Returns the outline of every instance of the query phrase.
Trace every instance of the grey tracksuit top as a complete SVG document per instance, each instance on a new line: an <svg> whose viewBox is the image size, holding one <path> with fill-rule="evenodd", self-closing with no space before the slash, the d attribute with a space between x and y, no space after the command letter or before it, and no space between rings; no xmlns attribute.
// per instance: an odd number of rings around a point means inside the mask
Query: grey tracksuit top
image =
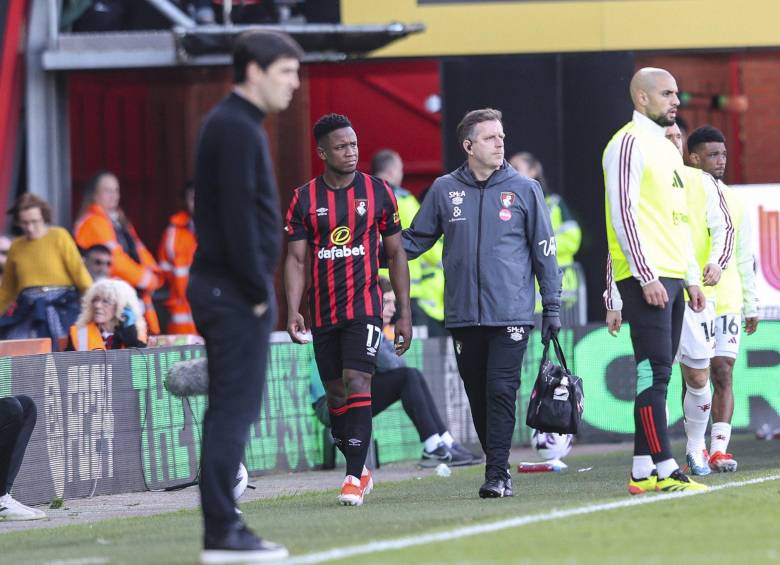
<svg viewBox="0 0 780 565"><path fill-rule="evenodd" d="M451 173L438 178L431 187L410 227L402 232L403 246L410 260L425 252L444 234L443 262L445 277L445 323L446 327L532 325L534 320L535 291L534 274L538 280L544 311L558 312L560 307L561 273L556 261L554 233L541 188L537 182L520 175L505 161L481 189L466 163Z"/></svg>

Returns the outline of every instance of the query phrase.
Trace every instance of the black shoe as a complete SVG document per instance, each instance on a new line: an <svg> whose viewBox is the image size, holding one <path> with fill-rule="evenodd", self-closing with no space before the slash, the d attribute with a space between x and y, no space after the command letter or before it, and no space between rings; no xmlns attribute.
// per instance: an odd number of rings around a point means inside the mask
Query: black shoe
<svg viewBox="0 0 780 565"><path fill-rule="evenodd" d="M508 477L504 482L504 497L512 497L513 495L513 485L511 477Z"/></svg>
<svg viewBox="0 0 780 565"><path fill-rule="evenodd" d="M504 497L506 488L505 485L505 480L500 478L487 479L479 490L479 498L497 498Z"/></svg>
<svg viewBox="0 0 780 565"><path fill-rule="evenodd" d="M239 563L273 561L283 559L289 556L287 549L282 545L260 539L242 523L240 522L230 528L226 534L219 536L205 535L204 548L201 554L201 564L216 564Z"/></svg>
<svg viewBox="0 0 780 565"><path fill-rule="evenodd" d="M457 443L454 443L450 448L452 455L452 459L451 466L466 466L481 463L483 458L474 454L467 450Z"/></svg>
<svg viewBox="0 0 780 565"><path fill-rule="evenodd" d="M434 467L442 463L449 465L452 464L453 458L453 454L442 441L435 450L431 451L423 450L422 456L419 465L423 467Z"/></svg>

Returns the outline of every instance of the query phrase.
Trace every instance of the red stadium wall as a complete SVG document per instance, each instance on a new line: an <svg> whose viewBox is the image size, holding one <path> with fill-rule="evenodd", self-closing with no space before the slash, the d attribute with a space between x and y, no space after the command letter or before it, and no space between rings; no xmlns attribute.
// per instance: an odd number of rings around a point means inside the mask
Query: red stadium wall
<svg viewBox="0 0 780 565"><path fill-rule="evenodd" d="M430 95L440 95L439 63L435 61L403 61L405 62L333 64L312 65L309 69L310 101L310 118L313 125L321 115L333 112L348 115L358 135L360 152L359 167L366 172L370 171L370 159L377 150L387 147L398 152L404 161L405 177L404 186L417 194L429 186L442 172L441 115L426 110L425 101ZM321 173L322 167L312 142L311 156L315 174Z"/></svg>

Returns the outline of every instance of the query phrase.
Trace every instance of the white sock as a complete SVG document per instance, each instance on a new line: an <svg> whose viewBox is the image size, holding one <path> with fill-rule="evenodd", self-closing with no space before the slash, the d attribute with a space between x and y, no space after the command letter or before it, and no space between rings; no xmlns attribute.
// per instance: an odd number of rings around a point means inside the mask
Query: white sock
<svg viewBox="0 0 780 565"><path fill-rule="evenodd" d="M634 479L643 479L650 476L655 467L651 456L647 455L640 456L633 456L632 469L632 475Z"/></svg>
<svg viewBox="0 0 780 565"><path fill-rule="evenodd" d="M442 441L442 437L438 434L434 434L427 438L424 442L424 450L428 452L433 452L438 446Z"/></svg>
<svg viewBox="0 0 780 565"><path fill-rule="evenodd" d="M659 479L664 479L670 476L673 472L679 468L677 462L672 458L666 460L659 462L656 465Z"/></svg>
<svg viewBox="0 0 780 565"><path fill-rule="evenodd" d="M711 454L718 451L726 454L731 434L731 424L724 422L718 422L713 424L711 430L711 443L710 452Z"/></svg>
<svg viewBox="0 0 780 565"><path fill-rule="evenodd" d="M454 443L454 439L453 436L448 432L450 431L446 431L439 437L441 437L441 441L449 448L451 448Z"/></svg>
<svg viewBox="0 0 780 565"><path fill-rule="evenodd" d="M708 382L704 387L700 388L686 387L683 404L684 414L684 426L687 438L686 452L699 455L706 446L705 438L706 430L709 420L712 401L712 393Z"/></svg>

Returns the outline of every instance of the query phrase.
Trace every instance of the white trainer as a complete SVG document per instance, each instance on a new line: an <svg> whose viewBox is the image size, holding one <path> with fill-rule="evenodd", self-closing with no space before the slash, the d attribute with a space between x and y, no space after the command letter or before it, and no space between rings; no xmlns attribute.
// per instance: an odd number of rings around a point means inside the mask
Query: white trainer
<svg viewBox="0 0 780 565"><path fill-rule="evenodd" d="M25 521L38 520L46 518L46 514L42 511L25 505L15 500L9 493L0 498L0 521Z"/></svg>

